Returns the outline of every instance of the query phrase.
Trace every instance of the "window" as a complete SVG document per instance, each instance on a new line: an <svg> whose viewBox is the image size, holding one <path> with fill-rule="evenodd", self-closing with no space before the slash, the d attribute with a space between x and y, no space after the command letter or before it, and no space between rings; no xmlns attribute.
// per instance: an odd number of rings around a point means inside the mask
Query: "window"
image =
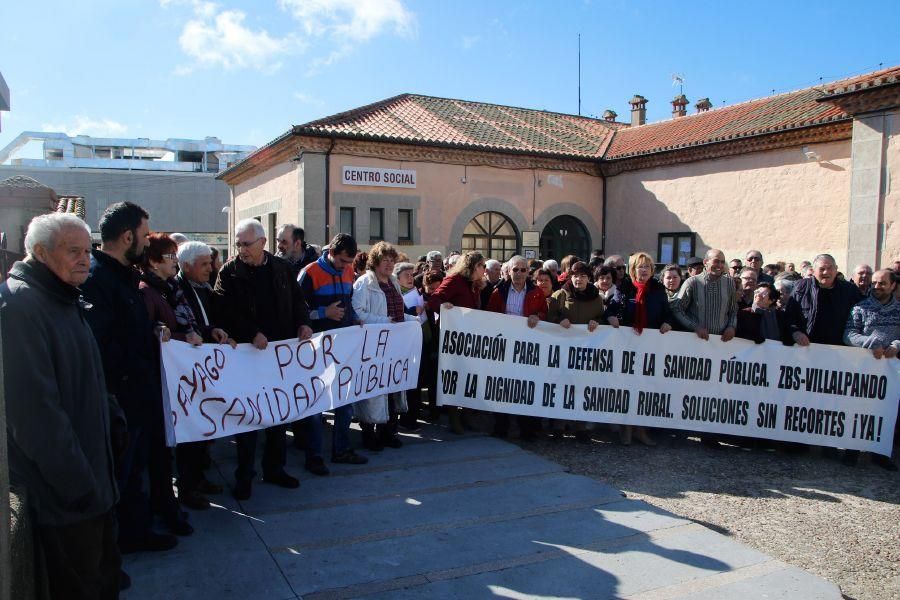
<svg viewBox="0 0 900 600"><path fill-rule="evenodd" d="M486 212L478 215L470 221L464 230L462 238L462 251L477 251L487 258L493 258L504 262L518 253L518 233L512 222L499 212Z"/></svg>
<svg viewBox="0 0 900 600"><path fill-rule="evenodd" d="M370 208L369 229L369 233L370 243L380 241L384 239L384 209L378 208Z"/></svg>
<svg viewBox="0 0 900 600"><path fill-rule="evenodd" d="M400 209L398 212L398 242L412 242L412 215L413 211L409 209Z"/></svg>
<svg viewBox="0 0 900 600"><path fill-rule="evenodd" d="M341 207L339 210L339 232L348 234L355 237L355 209L351 207Z"/></svg>
<svg viewBox="0 0 900 600"><path fill-rule="evenodd" d="M682 266L686 266L688 259L696 254L696 233L685 232L687 233L660 233L658 236L658 250L657 259L660 264L667 264L674 263Z"/></svg>

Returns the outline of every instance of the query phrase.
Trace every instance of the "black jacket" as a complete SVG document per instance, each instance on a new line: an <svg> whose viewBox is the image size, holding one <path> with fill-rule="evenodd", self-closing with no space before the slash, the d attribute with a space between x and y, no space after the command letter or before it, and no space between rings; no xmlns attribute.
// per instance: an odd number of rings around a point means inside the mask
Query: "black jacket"
<svg viewBox="0 0 900 600"><path fill-rule="evenodd" d="M152 415L162 415L161 386L156 339L153 334L154 324L149 318L143 298L138 290L141 275L132 267L122 265L114 258L96 248L92 252L90 277L80 288L88 304L86 317L100 349L108 391L115 395L129 420L145 421Z"/></svg>
<svg viewBox="0 0 900 600"><path fill-rule="evenodd" d="M0 329L2 333L4 384L7 419L10 479L27 489L39 522L44 525L67 525L105 514L118 500L110 441L110 421L122 417L114 400L108 396L103 373L100 351L85 318L85 311L77 289L61 281L42 263L28 259L13 266L8 280L0 286Z"/></svg>
<svg viewBox="0 0 900 600"><path fill-rule="evenodd" d="M845 327L852 307L864 298L857 286L846 281L836 280L833 286L833 295L834 309L838 317L827 323L823 323L820 331L824 332L824 336L811 336L813 331L817 324L819 307L818 299L820 287L816 279L809 277L797 282L785 308L790 336L797 331L807 334L813 343L823 343L842 346Z"/></svg>
<svg viewBox="0 0 900 600"><path fill-rule="evenodd" d="M236 256L225 264L220 271L214 290L218 314L218 322L238 343L249 343L261 331L249 267ZM274 317L277 323L274 336L267 335L270 341L296 338L301 325L309 325L308 310L300 287L293 275L290 265L284 260L266 252L266 259L271 265L271 291L275 296L276 313Z"/></svg>
<svg viewBox="0 0 900 600"><path fill-rule="evenodd" d="M646 328L657 329L667 322L671 327L676 321L669 308L669 300L664 285L652 277L648 282L648 287L645 300L647 319ZM621 326L632 326L635 318L637 289L629 278L624 280L617 288L604 313L604 318L617 317Z"/></svg>

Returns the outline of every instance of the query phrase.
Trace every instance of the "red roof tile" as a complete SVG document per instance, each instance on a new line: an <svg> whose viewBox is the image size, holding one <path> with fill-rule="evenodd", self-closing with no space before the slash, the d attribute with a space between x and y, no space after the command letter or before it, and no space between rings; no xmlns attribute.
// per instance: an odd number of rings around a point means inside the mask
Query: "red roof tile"
<svg viewBox="0 0 900 600"><path fill-rule="evenodd" d="M841 80L825 85L824 90L827 95L832 95L848 93L887 85L900 83L900 65L866 74L852 77Z"/></svg>
<svg viewBox="0 0 900 600"><path fill-rule="evenodd" d="M424 143L448 147L498 151L508 151L576 158L599 159L603 154L615 130L624 125L579 116L490 104L409 94L405 94L295 127L294 133L408 143Z"/></svg>

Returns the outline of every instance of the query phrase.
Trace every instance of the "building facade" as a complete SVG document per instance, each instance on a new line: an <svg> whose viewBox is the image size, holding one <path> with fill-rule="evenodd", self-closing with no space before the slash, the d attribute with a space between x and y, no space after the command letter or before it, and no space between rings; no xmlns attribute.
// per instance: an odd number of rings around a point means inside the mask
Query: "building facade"
<svg viewBox="0 0 900 600"><path fill-rule="evenodd" d="M833 253L842 269L851 263L888 264L900 253L898 214L900 66L842 81L716 109L705 98L696 104L697 114L687 115L687 97L673 98L673 119L646 125L646 99L638 94L631 99L632 123L619 123L611 110L601 120L526 109L406 94L295 127L218 176L232 189L231 226L241 218L259 217L268 228L271 245L277 225L290 222L304 227L309 242L324 243L337 231L351 233L364 245L383 239L401 246L412 257L430 250L478 250L501 260L514 254L557 259L571 252L585 258L592 248L623 254L645 249L660 263L684 262L712 247L722 248L728 257L742 257L750 247L763 251L766 261L804 261L823 251Z"/></svg>
<svg viewBox="0 0 900 600"><path fill-rule="evenodd" d="M125 200L141 205L151 214L151 226L155 231L181 232L190 237L227 250L229 246L227 208L231 202L229 188L215 177L217 173L250 154L256 147L223 144L216 138L197 140L171 139L167 140L94 138L87 136L68 136L62 133L24 132L0 152L0 180L15 177L27 177L53 190L59 196L82 197L84 201L85 219L99 238L98 225L100 216L109 204ZM31 141L41 144L42 158L19 158L15 155Z"/></svg>

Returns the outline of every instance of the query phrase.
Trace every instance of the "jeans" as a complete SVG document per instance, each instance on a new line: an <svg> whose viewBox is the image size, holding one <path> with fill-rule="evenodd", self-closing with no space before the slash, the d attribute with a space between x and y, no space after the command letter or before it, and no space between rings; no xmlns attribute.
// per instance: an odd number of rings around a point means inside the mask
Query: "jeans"
<svg viewBox="0 0 900 600"><path fill-rule="evenodd" d="M352 403L333 410L334 418L334 425L332 433L332 456L337 456L350 450L349 430L353 414ZM323 426L321 413L303 419L306 437L306 460L309 461L314 458L322 458L323 436Z"/></svg>

